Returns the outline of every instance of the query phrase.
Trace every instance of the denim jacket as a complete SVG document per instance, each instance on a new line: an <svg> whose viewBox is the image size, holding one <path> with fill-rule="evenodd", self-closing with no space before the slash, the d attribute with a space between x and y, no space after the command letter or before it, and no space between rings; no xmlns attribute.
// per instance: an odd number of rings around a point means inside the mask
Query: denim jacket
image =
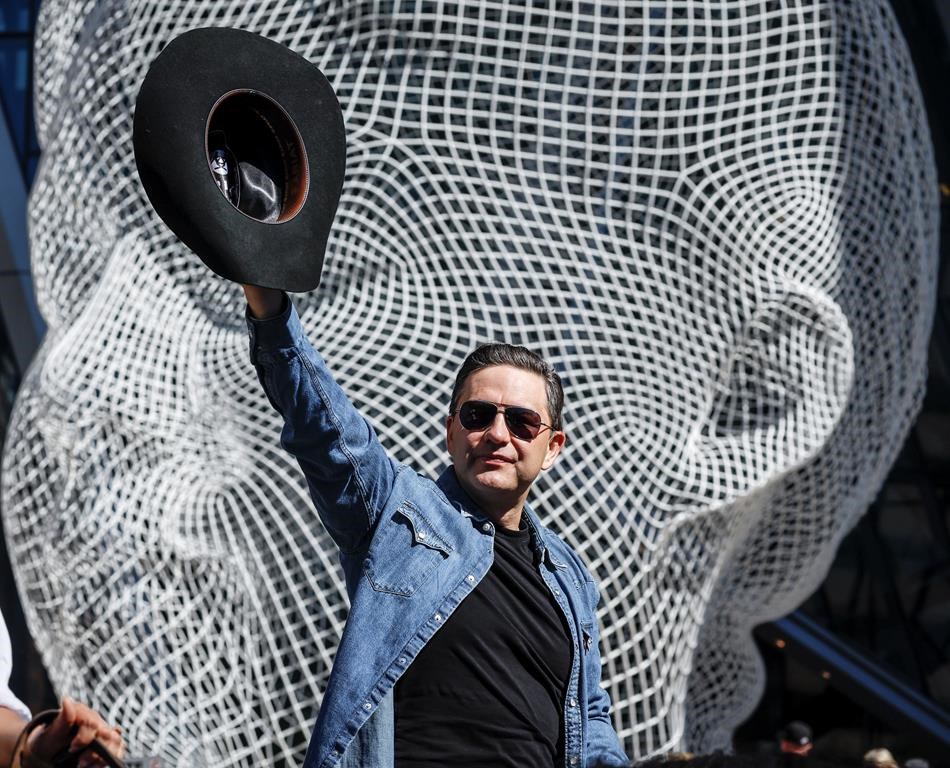
<svg viewBox="0 0 950 768"><path fill-rule="evenodd" d="M436 483L389 458L369 424L360 416L308 340L292 301L286 301L282 315L259 321L246 312L251 358L270 403L284 418L280 445L298 460L321 520L339 548L350 610L305 759L305 768L393 768L394 759L393 686L424 646L486 574L493 562L494 526L465 494L450 467ZM566 766L627 765L627 761L609 717L610 699L600 685L601 669L595 608L600 596L592 578L576 553L543 525L526 505L525 512L535 550L541 554L539 570L571 628L573 662L564 702Z"/></svg>

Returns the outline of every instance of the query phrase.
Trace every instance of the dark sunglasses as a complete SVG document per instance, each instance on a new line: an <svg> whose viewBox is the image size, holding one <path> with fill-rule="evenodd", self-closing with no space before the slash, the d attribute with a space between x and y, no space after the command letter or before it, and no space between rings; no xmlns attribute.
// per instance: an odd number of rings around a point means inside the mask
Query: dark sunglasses
<svg viewBox="0 0 950 768"><path fill-rule="evenodd" d="M488 401L472 400L464 402L455 412L459 415L459 421L464 428L471 431L478 431L487 429L493 422L499 410L503 413L506 425L512 436L525 441L532 441L544 428L553 430L553 426L542 423L540 414L533 410L518 406L508 406L501 408L496 404Z"/></svg>

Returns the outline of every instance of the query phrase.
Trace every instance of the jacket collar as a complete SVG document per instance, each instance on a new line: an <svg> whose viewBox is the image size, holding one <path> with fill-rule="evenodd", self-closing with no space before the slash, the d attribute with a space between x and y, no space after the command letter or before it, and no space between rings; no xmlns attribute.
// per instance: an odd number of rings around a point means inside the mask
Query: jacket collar
<svg viewBox="0 0 950 768"><path fill-rule="evenodd" d="M462 514L480 521L492 522L464 490L459 482L453 466L449 465L438 478L437 484L446 496L459 510ZM532 545L543 561L554 567L562 569L568 567L553 555L545 540L545 530L537 516L526 502L522 511L531 532Z"/></svg>

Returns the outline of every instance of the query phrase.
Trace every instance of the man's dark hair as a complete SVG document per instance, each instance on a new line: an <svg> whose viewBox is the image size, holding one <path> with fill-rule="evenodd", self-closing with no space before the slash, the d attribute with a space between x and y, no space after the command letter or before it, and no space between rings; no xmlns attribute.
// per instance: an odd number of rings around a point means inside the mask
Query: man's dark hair
<svg viewBox="0 0 950 768"><path fill-rule="evenodd" d="M564 396L560 377L553 367L537 354L522 346L496 342L479 346L465 359L457 374L450 402L450 413L454 413L458 406L458 399L466 381L476 371L491 367L506 365L538 374L545 380L547 399L547 407L551 420L551 425L556 432L562 430L562 415Z"/></svg>

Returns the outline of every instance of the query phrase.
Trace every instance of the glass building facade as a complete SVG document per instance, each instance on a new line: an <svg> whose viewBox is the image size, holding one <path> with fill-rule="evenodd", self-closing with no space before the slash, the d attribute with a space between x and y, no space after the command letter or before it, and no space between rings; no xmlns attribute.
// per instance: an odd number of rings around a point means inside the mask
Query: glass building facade
<svg viewBox="0 0 950 768"><path fill-rule="evenodd" d="M20 162L22 176L27 189L34 175L40 152L36 137L32 105L33 61L32 55L33 35L40 0L3 0L0 4L0 98L3 117Z"/></svg>

